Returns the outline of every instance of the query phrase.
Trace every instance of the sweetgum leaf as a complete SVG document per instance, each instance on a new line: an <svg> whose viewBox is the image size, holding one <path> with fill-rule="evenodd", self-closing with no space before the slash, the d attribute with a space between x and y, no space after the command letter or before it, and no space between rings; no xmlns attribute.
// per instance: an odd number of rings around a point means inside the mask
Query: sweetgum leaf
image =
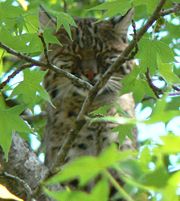
<svg viewBox="0 0 180 201"><path fill-rule="evenodd" d="M23 71L24 75L24 79L19 85L15 87L10 97L18 96L18 99L22 102L26 104L30 107L31 107L37 103L38 103L39 99L40 98L44 100L48 101L51 103L49 95L41 84L42 81L44 76L45 76L46 72L42 71L38 71L26 69Z"/></svg>
<svg viewBox="0 0 180 201"><path fill-rule="evenodd" d="M120 15L126 14L124 13L128 11L127 10L131 8L131 2L129 1L124 0L118 1L120 0L116 0L111 2L106 2L92 8L88 9L88 11L95 10L105 11L105 12L102 17L104 18L106 17L110 17L114 16L118 14L122 14Z"/></svg>
<svg viewBox="0 0 180 201"><path fill-rule="evenodd" d="M149 68L151 73L154 74L155 74L157 67L158 69L158 63L157 65L158 59L159 57L163 63L173 62L174 58L174 54L172 50L173 49L170 49L166 43L156 40L152 40L145 38L141 40L139 44L139 49L141 49L142 50L138 52L137 57L140 61L140 66L146 71L147 68Z"/></svg>
<svg viewBox="0 0 180 201"><path fill-rule="evenodd" d="M24 106L16 106L9 109L4 109L0 108L0 144L5 154L5 157L7 161L8 155L8 154L11 144L12 139L12 135L16 132L27 133L31 132L31 130L27 124L21 119L19 115L21 114L24 109Z"/></svg>
<svg viewBox="0 0 180 201"><path fill-rule="evenodd" d="M118 126L113 129L114 132L118 132L119 142L121 146L124 142L126 138L126 136L130 138L132 138L132 130L134 126L132 125L125 124L123 125Z"/></svg>
<svg viewBox="0 0 180 201"><path fill-rule="evenodd" d="M68 34L71 40L72 40L71 30L70 25L75 26L76 26L76 24L74 20L69 14L62 12L57 12L59 13L55 13L57 20L57 30L59 30L59 29L62 25Z"/></svg>
<svg viewBox="0 0 180 201"><path fill-rule="evenodd" d="M144 123L151 124L159 122L163 122L165 123L172 119L173 118L177 116L179 116L180 112L175 110L167 110L166 96L163 97L157 101L152 113L152 114L149 119L144 121Z"/></svg>
<svg viewBox="0 0 180 201"><path fill-rule="evenodd" d="M36 33L25 33L17 36L11 35L11 33L4 29L2 29L0 30L0 34L1 42L2 42L8 46L19 52L28 53L39 54L43 49L42 44ZM5 36L7 37L4 37Z"/></svg>
<svg viewBox="0 0 180 201"><path fill-rule="evenodd" d="M163 143L164 144L157 149L160 149L161 152L165 154L171 154L180 153L180 136L166 135L168 136L162 136L160 137Z"/></svg>
<svg viewBox="0 0 180 201"><path fill-rule="evenodd" d="M170 177L167 172L163 167L161 167L157 169L156 170L151 172L144 175L141 179L142 184L156 188L162 188L166 186L168 182L168 180Z"/></svg>
<svg viewBox="0 0 180 201"><path fill-rule="evenodd" d="M136 67L131 73L123 78L122 81L123 86L121 90L121 94L130 93L128 92L133 92L133 96L135 100L136 103L140 102L146 94L147 95L155 98L155 96L148 84L145 80L140 77L141 73L140 68Z"/></svg>
<svg viewBox="0 0 180 201"><path fill-rule="evenodd" d="M46 43L47 44L51 43L52 44L62 44L60 42L54 34L53 36L53 31L50 29L45 29L43 33L44 38Z"/></svg>
<svg viewBox="0 0 180 201"><path fill-rule="evenodd" d="M44 188L45 193L50 197L57 201L83 201L87 200L85 201L92 201L92 200L89 194L81 191L67 191L69 190L65 191L50 191L46 188Z"/></svg>
<svg viewBox="0 0 180 201"><path fill-rule="evenodd" d="M106 115L108 111L112 106L110 105L106 105L102 106L95 110L90 113L92 115L96 115L94 116L98 115L102 115L102 116Z"/></svg>
<svg viewBox="0 0 180 201"><path fill-rule="evenodd" d="M82 191L68 191L70 190L64 191L50 191L46 188L44 188L45 193L54 199L58 201L94 201L100 200L103 201L107 201L108 199L109 190L109 186L107 180L105 179L101 179L93 188L91 193L87 193Z"/></svg>
<svg viewBox="0 0 180 201"><path fill-rule="evenodd" d="M97 159L95 157L91 156L87 156L80 158L73 161L65 166L63 170L61 171L56 175L47 181L47 184L53 184L57 183L62 182L76 178L80 179L80 185L83 185L87 183L90 179L94 177L99 173L100 169L100 168L98 165Z"/></svg>
<svg viewBox="0 0 180 201"><path fill-rule="evenodd" d="M96 185L93 189L91 195L91 200L94 201L92 200L96 201L94 200L108 201L109 189L108 181L105 179L101 179Z"/></svg>
<svg viewBox="0 0 180 201"><path fill-rule="evenodd" d="M178 78L178 77L173 71L172 65L167 63L163 63L159 61L158 64L159 72L163 77L165 79L167 83L171 84L180 83L180 78Z"/></svg>
<svg viewBox="0 0 180 201"><path fill-rule="evenodd" d="M79 179L81 187L83 185L84 185L93 178L106 168L111 167L114 165L118 162L126 160L128 158L133 156L133 153L130 151L126 151L122 152L118 151L114 144L104 150L98 157L90 156L85 156L75 160L65 166L63 170L58 173L47 181L46 184L54 184L74 179Z"/></svg>
<svg viewBox="0 0 180 201"><path fill-rule="evenodd" d="M135 6L144 5L145 5L147 10L148 14L152 14L152 13L157 5L158 1L159 0L134 0L133 3Z"/></svg>

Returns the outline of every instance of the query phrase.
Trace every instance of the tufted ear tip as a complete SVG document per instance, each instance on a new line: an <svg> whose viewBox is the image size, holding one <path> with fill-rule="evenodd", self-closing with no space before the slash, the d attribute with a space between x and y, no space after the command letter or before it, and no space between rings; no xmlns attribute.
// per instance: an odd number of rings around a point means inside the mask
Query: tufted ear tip
<svg viewBox="0 0 180 201"><path fill-rule="evenodd" d="M132 8L128 10L126 14L127 16L128 14L131 18L132 20L132 16L133 17L135 13L135 9L133 8Z"/></svg>
<svg viewBox="0 0 180 201"><path fill-rule="evenodd" d="M130 8L132 9L129 9L125 15L120 17L116 17L112 20L114 20L113 25L114 23L114 28L116 33L122 35L127 35L128 28L132 21L134 14L134 8Z"/></svg>
<svg viewBox="0 0 180 201"><path fill-rule="evenodd" d="M41 4L39 7L39 27L42 29L46 28L50 28L54 30L55 30L56 26L56 21L46 10Z"/></svg>

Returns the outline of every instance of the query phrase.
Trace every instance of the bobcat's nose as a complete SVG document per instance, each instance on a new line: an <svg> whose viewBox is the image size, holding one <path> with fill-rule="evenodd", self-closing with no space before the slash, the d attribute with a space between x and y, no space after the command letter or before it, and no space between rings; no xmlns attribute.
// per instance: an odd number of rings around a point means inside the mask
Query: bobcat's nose
<svg viewBox="0 0 180 201"><path fill-rule="evenodd" d="M91 70L90 70L86 72L85 75L91 82L94 78L96 74L96 73Z"/></svg>

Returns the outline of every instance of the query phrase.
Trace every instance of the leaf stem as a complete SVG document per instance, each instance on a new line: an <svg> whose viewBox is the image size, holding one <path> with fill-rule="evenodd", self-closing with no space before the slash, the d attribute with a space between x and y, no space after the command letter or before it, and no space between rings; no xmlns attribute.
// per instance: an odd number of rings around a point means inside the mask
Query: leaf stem
<svg viewBox="0 0 180 201"><path fill-rule="evenodd" d="M129 195L119 184L114 178L108 171L109 170L105 170L104 173L104 174L110 181L122 197L126 199L124 200L130 201L134 201Z"/></svg>

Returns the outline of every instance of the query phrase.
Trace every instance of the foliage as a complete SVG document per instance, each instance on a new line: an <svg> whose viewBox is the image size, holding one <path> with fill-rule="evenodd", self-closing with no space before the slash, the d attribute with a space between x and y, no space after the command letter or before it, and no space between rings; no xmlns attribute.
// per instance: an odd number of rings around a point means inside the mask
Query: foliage
<svg viewBox="0 0 180 201"><path fill-rule="evenodd" d="M127 136L131 138L133 128L141 124L148 126L162 121L166 127L166 135L156 140L152 139L145 141L140 141L140 145L137 151L118 151L115 145L110 146L97 157L87 156L78 159L63 167L63 169L43 184L44 190L48 195L56 200L67 201L85 201L108 200L110 182L117 190L115 197L122 197L128 200L149 200L178 201L178 192L180 177L180 172L176 170L179 164L180 138L176 133L167 129L170 122L179 116L179 67L177 63L178 49L178 20L176 14L170 14L157 20L138 44L138 52L135 58L138 64L131 73L122 79L122 89L119 94L123 94L132 92L136 105L141 105L141 111L147 108L151 108L151 114L144 119L130 118L122 109L115 105L117 112L116 116L109 116L108 112L110 105L104 106L91 113L89 116L92 121L96 121L111 122L117 125L113 132L119 133L119 137L121 144ZM56 0L34 1L22 1L8 0L4 1L0 1L0 41L9 47L21 53L24 53L36 59L43 53L43 45L39 35L38 8L40 2L57 20L57 29L63 26L71 39L71 35L70 26L76 26L72 16L92 16L100 19L114 16L118 14L124 14L131 6L135 6L135 19L138 32L138 30L152 13L159 1L157 0L133 0L129 1L123 0L96 1L92 0L82 1L66 0L67 12L63 9L63 4ZM37 112L33 109L38 106L43 110L45 100L51 102L47 93L42 85L42 80L46 73L36 66L31 69L26 69L22 71L24 76L12 78L1 91L0 102L0 145L4 152L7 160L11 144L13 133L18 132L23 138L27 139L34 130L39 131L38 136L42 136L41 121L34 122L30 125L21 117L22 113L29 109L33 115ZM2 82L23 63L19 60L14 62L11 55L0 49L0 72L1 76L0 81ZM79 178L79 190L74 191L67 188L63 191L55 192L48 190L47 186L61 182L64 183ZM52 30L46 29L42 30L46 45L47 43L56 43L60 45L58 40L52 34ZM80 190L94 180L98 175L102 175L89 194ZM119 174L125 185L121 187L109 172L109 168ZM7 103L9 100L14 102L18 105L10 108ZM172 7L172 1L168 0L165 6L165 9ZM171 160L171 156L176 156L176 163ZM22 81L17 80L23 77ZM146 136L145 131L142 135ZM154 92L157 91L158 95Z"/></svg>

